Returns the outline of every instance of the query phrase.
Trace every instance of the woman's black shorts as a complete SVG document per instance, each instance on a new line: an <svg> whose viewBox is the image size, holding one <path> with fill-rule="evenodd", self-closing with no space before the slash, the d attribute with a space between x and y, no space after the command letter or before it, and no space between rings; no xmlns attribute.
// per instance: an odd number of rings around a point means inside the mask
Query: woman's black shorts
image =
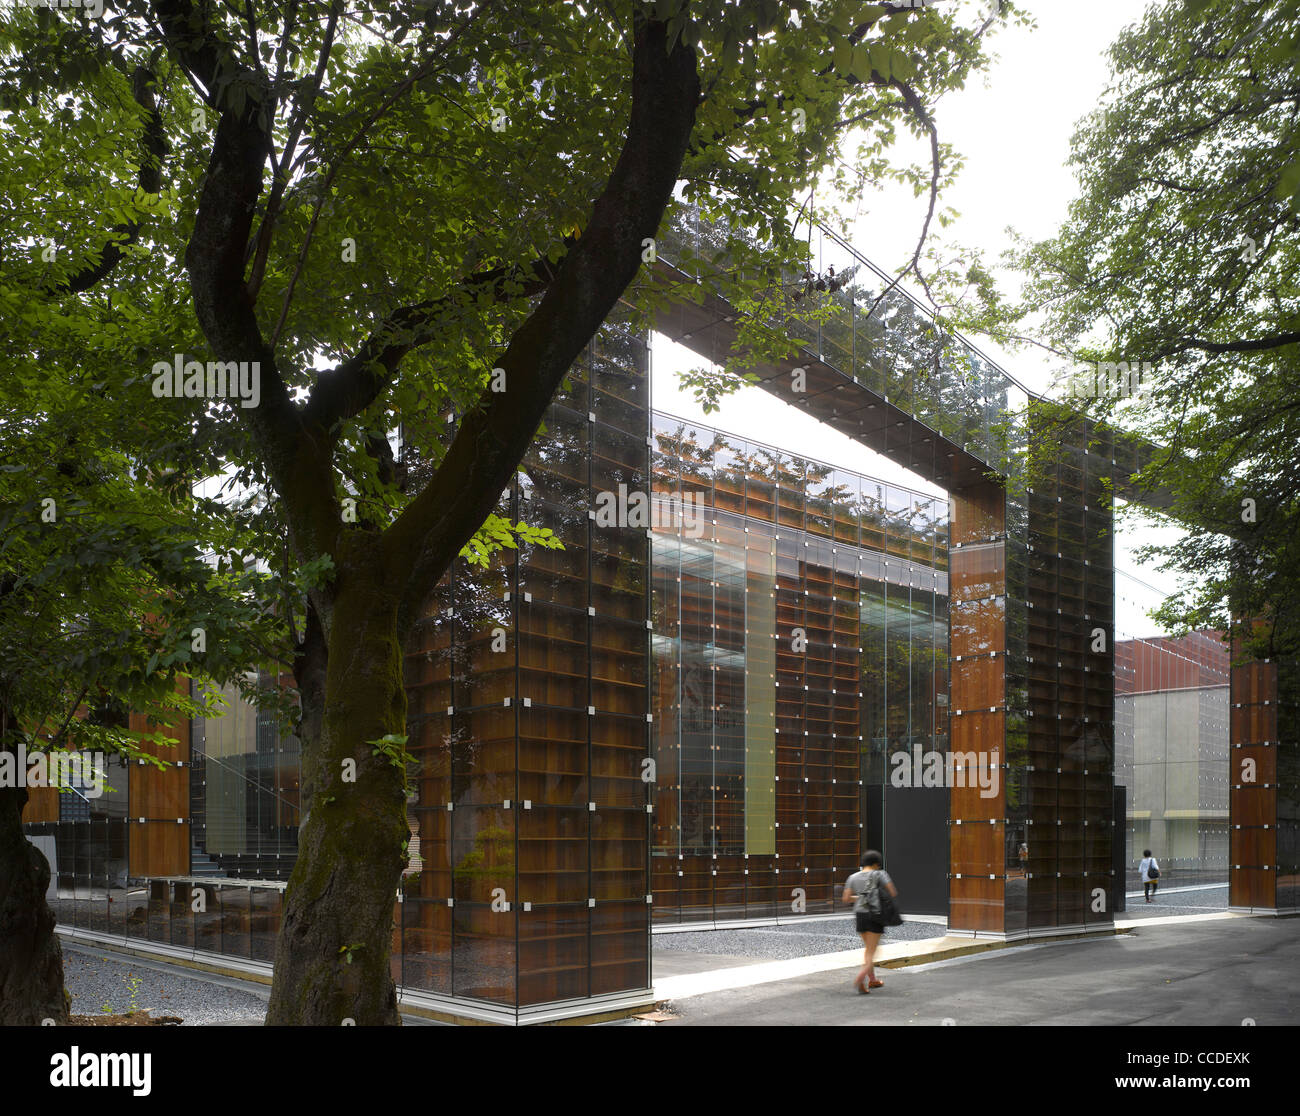
<svg viewBox="0 0 1300 1116"><path fill-rule="evenodd" d="M885 926L874 916L867 912L855 912L856 929L858 933L866 932L880 934L884 934Z"/></svg>

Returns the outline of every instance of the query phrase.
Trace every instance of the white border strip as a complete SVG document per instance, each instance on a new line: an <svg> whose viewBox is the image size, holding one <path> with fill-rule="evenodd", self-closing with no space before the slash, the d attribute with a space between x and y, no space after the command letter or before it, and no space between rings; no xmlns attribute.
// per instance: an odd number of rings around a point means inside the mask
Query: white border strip
<svg viewBox="0 0 1300 1116"><path fill-rule="evenodd" d="M774 926L782 927L814 923L843 922L850 925L854 916L851 910L838 913L781 918L781 917L732 920L706 920L690 922L653 924L652 934L666 934L720 930L760 928ZM902 914L903 921L931 924L947 928L947 918L942 915L914 915Z"/></svg>

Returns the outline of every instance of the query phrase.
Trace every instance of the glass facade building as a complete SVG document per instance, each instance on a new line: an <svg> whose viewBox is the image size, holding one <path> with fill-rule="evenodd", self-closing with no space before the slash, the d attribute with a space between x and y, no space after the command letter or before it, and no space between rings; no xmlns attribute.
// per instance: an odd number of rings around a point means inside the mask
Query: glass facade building
<svg viewBox="0 0 1300 1116"><path fill-rule="evenodd" d="M1126 490L1141 447L1065 408L1032 397L974 347L938 326L919 306L902 296L879 297L889 278L837 236L813 227L806 275L787 273L772 288L773 321L802 342L802 352L758 371L762 387L947 491L950 496L950 753L958 770L981 766L987 785L953 785L948 803L949 917L954 928L989 934L1063 933L1109 922L1115 905L1113 675L1113 492ZM738 326L712 277L720 259L742 267L747 240L687 212L673 226L661 255L673 281L701 285L710 295L678 302L659 327L706 359L721 363L737 344ZM802 321L794 304L817 299L820 316Z"/></svg>
<svg viewBox="0 0 1300 1116"><path fill-rule="evenodd" d="M190 726L190 823L192 874L215 874L242 879L287 880L296 856L299 819L300 753L297 737L282 733L273 712L248 705L232 686L218 690L229 711L221 718L195 720ZM271 686L274 680L267 674L258 679L260 686Z"/></svg>
<svg viewBox="0 0 1300 1116"><path fill-rule="evenodd" d="M648 334L625 319L608 321L573 369L498 509L502 515L553 531L564 549L531 544L498 553L482 571L457 561L406 647L409 750L419 763L408 807L409 861L394 907L393 974L404 994L463 1017L511 1022L599 1012L650 1000L652 927L828 915L864 844L882 848L913 912L946 913L953 930L1009 938L1106 927L1122 901L1125 808L1117 799L1112 496L1125 492L1142 447L1059 406L1030 398L994 364L900 295L872 296L888 279L839 239L816 229L810 265L840 281L832 290L786 275L781 291L824 301L822 320L781 322L802 351L755 371L764 388L947 493L937 498L650 410ZM83 804L42 793L27 809L31 832L55 837L59 918L69 927L268 963L273 952L283 886L296 849L299 776L297 744L237 705L228 719L176 728L175 768L119 768L122 793ZM1259 664L1230 671L1229 867L1234 906L1295 906L1297 679L1291 666ZM685 214L661 240L655 276L693 294L669 301L655 328L719 363L737 340L736 314L708 280L725 235Z"/></svg>
<svg viewBox="0 0 1300 1116"><path fill-rule="evenodd" d="M649 784L643 778L650 753L651 711L649 610L650 540L646 526L597 522L593 511L596 493L647 490L649 472L648 348L645 337L608 325L578 364L548 412L544 427L501 505L502 514L554 532L563 550L529 546L499 554L485 573L472 572L462 563L440 588L433 612L417 627L408 650L409 750L419 760L418 797L409 809L419 840L420 870L405 883L401 919L403 984L441 994L520 1007L649 987Z"/></svg>

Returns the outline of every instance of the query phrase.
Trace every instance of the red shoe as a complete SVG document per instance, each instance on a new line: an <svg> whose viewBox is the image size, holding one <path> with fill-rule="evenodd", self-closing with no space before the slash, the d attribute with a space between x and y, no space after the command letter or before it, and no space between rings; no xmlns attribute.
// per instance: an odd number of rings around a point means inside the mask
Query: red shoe
<svg viewBox="0 0 1300 1116"><path fill-rule="evenodd" d="M883 987L884 982L880 980L873 980L869 982L868 988L876 988Z"/></svg>

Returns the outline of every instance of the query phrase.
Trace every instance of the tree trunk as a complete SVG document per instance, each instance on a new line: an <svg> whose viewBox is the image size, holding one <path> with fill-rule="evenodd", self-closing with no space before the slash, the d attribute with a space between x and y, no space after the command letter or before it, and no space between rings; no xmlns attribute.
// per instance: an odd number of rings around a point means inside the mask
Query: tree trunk
<svg viewBox="0 0 1300 1116"><path fill-rule="evenodd" d="M66 1024L68 1016L61 947L54 929L56 918L45 899L50 877L50 867L43 853L27 840L21 829L21 814L29 796L25 788L0 788L0 1025L40 1025L45 1018Z"/></svg>
<svg viewBox="0 0 1300 1116"><path fill-rule="evenodd" d="M305 718L302 744L304 799L298 858L287 888L267 1021L270 1025L398 1025L396 990L390 970L393 909L405 858L402 847L409 835L402 769L368 743L389 734L404 736L406 711L401 649L397 632L397 582L379 565L379 551L366 531L346 535L338 556L324 686L324 710L316 735Z"/></svg>
<svg viewBox="0 0 1300 1116"><path fill-rule="evenodd" d="M302 645L295 660L293 670L299 697L300 715L296 729L301 757L318 756L326 699L326 689L329 654L325 636L316 607L308 601L306 623ZM304 763L300 770L299 801L300 821L310 813L315 788L314 781L316 773Z"/></svg>

